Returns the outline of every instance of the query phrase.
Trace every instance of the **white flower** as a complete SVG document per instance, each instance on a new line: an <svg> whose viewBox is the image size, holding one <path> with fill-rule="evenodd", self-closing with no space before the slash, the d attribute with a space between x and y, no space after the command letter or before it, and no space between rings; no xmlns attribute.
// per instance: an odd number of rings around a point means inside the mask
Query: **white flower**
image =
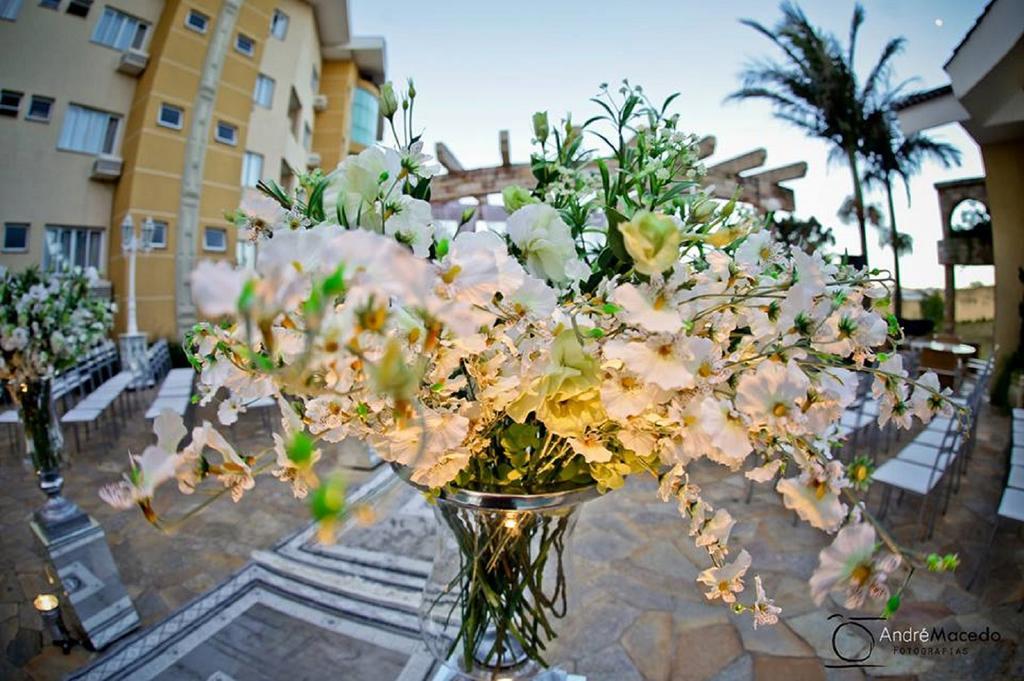
<svg viewBox="0 0 1024 681"><path fill-rule="evenodd" d="M575 245L568 226L553 207L542 203L525 205L507 218L507 235L523 254L527 270L534 275L548 280L559 285L569 280L566 268L571 261L577 260Z"/></svg>
<svg viewBox="0 0 1024 681"><path fill-rule="evenodd" d="M903 367L903 359L900 354L894 353L879 364L872 385L872 394L877 399L887 392L896 390L901 383L901 379L906 378L908 374Z"/></svg>
<svg viewBox="0 0 1024 681"><path fill-rule="evenodd" d="M702 403L701 408L702 426L712 442L722 455L720 462L735 469L739 467L752 450L747 427L741 415L734 410L731 402L708 397ZM719 459L709 454L715 461Z"/></svg>
<svg viewBox="0 0 1024 681"><path fill-rule="evenodd" d="M805 399L810 382L805 374L793 360L786 365L768 360L761 362L755 371L741 375L736 391L736 407L751 418L754 423L785 428L789 422L801 418L799 404Z"/></svg>
<svg viewBox="0 0 1024 681"><path fill-rule="evenodd" d="M231 394L219 404L217 413L218 421L223 425L229 426L237 422L240 412L245 411L241 398L235 394Z"/></svg>
<svg viewBox="0 0 1024 681"><path fill-rule="evenodd" d="M243 287L248 275L244 272L236 269L226 261L212 261L202 260L190 276L192 295L200 311L204 316L213 318L237 313L239 300Z"/></svg>
<svg viewBox="0 0 1024 681"><path fill-rule="evenodd" d="M812 597L819 607L829 592L836 590L845 590L845 607L852 609L861 607L868 597L877 600L887 599L890 591L886 583L888 576L899 567L901 560L899 556L887 553L875 558L877 549L876 532L872 525L864 522L844 527L836 536L832 544L819 553L819 565L810 579Z"/></svg>
<svg viewBox="0 0 1024 681"><path fill-rule="evenodd" d="M665 393L655 384L642 381L622 370L618 370L607 372L605 379L601 384L600 393L602 402L608 415L617 420L624 421L641 413L656 403L664 401Z"/></svg>
<svg viewBox="0 0 1024 681"><path fill-rule="evenodd" d="M400 162L402 170L411 175L421 178L427 178L439 175L443 172L440 164L432 162L434 158L429 155L422 153L423 143L421 140L415 142L408 147L401 150L401 160Z"/></svg>
<svg viewBox="0 0 1024 681"><path fill-rule="evenodd" d="M425 201L402 194L395 200L387 201L385 212L387 217L384 222L384 232L401 243L410 246L416 256L426 257L429 253L433 240L434 231L430 204Z"/></svg>
<svg viewBox="0 0 1024 681"><path fill-rule="evenodd" d="M319 480L313 468L321 457L321 451L317 449L308 450L308 458L301 461L295 461L289 452L289 447L296 442L297 437L303 432L304 426L296 411L278 394L277 401L282 414L282 434L273 433L274 446L276 457L276 467L271 473L280 481L291 483L294 498L305 498L309 490L317 485Z"/></svg>
<svg viewBox="0 0 1024 681"><path fill-rule="evenodd" d="M452 481L469 463L471 459L471 453L466 448L459 448L442 454L438 461L429 467L414 469L411 478L414 483L431 488L441 487Z"/></svg>
<svg viewBox="0 0 1024 681"><path fill-rule="evenodd" d="M694 388L697 376L705 363L710 361L715 345L710 339L699 337L683 337L676 339L666 337L661 339L650 339L654 342L611 340L605 344L604 351L607 358L621 361L625 367L646 381L651 382L666 390Z"/></svg>
<svg viewBox="0 0 1024 681"><path fill-rule="evenodd" d="M715 567L704 570L698 577L698 581L710 588L705 594L708 601L720 598L726 603L732 603L736 601L735 593L743 591L744 587L742 579L751 564L751 558L747 550L742 550L736 560L721 567Z"/></svg>
<svg viewBox="0 0 1024 681"><path fill-rule="evenodd" d="M760 483L766 482L774 478L778 472L782 464L782 460L776 459L756 468L745 472L745 477L750 480Z"/></svg>
<svg viewBox="0 0 1024 681"><path fill-rule="evenodd" d="M485 306L490 304L495 293L500 292L507 293L517 290L524 282L526 274L522 267L508 255L504 240L492 231L460 233L452 240L449 252L441 264L441 280L453 288L458 297L474 305Z"/></svg>
<svg viewBox="0 0 1024 681"><path fill-rule="evenodd" d="M141 456L128 455L131 465L131 473L125 475L123 481L104 486L99 493L102 499L115 508L124 509L136 504L148 506L158 486L169 480L174 479L179 468L185 461L177 451L178 445L187 432L179 415L165 408L154 421L154 431L157 436L157 444L146 447ZM147 516L151 513L147 508Z"/></svg>
<svg viewBox="0 0 1024 681"><path fill-rule="evenodd" d="M767 597L763 588L760 575L755 576L756 598L753 608L754 621L753 625L755 630L760 625L773 625L777 623L782 609L774 604L773 600Z"/></svg>
<svg viewBox="0 0 1024 681"><path fill-rule="evenodd" d="M539 278L524 274L522 284L503 300L517 314L524 315L534 318L548 318L555 312L557 304L557 295L555 291Z"/></svg>
<svg viewBox="0 0 1024 681"><path fill-rule="evenodd" d="M728 539L732 529L736 521L726 509L718 509L713 517L703 525L699 532L695 544L700 547L710 546L716 544L724 546L728 543Z"/></svg>
<svg viewBox="0 0 1024 681"><path fill-rule="evenodd" d="M913 412L922 422L927 423L937 414L947 418L952 417L954 411L953 404L950 400L952 396L952 390L948 388L942 390L937 375L933 372L928 372L919 378L911 396L910 405Z"/></svg>
<svg viewBox="0 0 1024 681"><path fill-rule="evenodd" d="M642 328L653 333L678 333L682 327L682 317L663 291L657 291L651 287L639 288L627 282L616 288L611 295L611 300L623 308L622 317L626 323Z"/></svg>
<svg viewBox="0 0 1024 681"><path fill-rule="evenodd" d="M841 490L849 485L840 461L832 461L823 466L815 462L808 463L798 478L788 478L779 481L776 487L777 491L782 494L785 507L796 512L799 517L813 526L828 532L834 532L845 519L847 508L840 500L839 495Z"/></svg>
<svg viewBox="0 0 1024 681"><path fill-rule="evenodd" d="M612 457L612 452L607 449L598 435L592 434L588 434L580 438L569 438L568 441L573 450L584 457L588 463L602 463L610 461Z"/></svg>

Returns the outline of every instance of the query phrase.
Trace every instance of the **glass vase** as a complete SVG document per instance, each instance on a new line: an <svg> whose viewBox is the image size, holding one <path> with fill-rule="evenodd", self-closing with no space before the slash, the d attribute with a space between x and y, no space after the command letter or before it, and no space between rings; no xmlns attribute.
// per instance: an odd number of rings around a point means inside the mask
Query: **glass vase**
<svg viewBox="0 0 1024 681"><path fill-rule="evenodd" d="M48 499L42 507L34 513L34 518L42 530L52 537L88 524L88 518L77 506L62 495L64 481L60 468L64 460L64 441L53 398L51 379L37 379L20 384L8 386L13 401L17 404L25 438L26 455L33 465L39 486Z"/></svg>
<svg viewBox="0 0 1024 681"><path fill-rule="evenodd" d="M534 679L541 675L557 679L549 671L567 656L562 654L574 634L571 543L580 505L598 494L593 486L571 491L533 495L509 495L463 491L442 494L433 507L439 524L437 548L432 570L425 585L419 614L422 636L428 648L457 677L484 681Z"/></svg>

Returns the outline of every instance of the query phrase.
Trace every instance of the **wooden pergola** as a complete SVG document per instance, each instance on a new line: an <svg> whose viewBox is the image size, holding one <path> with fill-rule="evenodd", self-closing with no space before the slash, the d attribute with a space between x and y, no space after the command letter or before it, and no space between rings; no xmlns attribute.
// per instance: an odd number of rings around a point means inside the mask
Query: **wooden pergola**
<svg viewBox="0 0 1024 681"><path fill-rule="evenodd" d="M508 218L502 206L488 204L487 196L499 193L512 184L531 188L535 183L529 164L512 164L510 160L508 131L499 131L499 148L502 162L499 166L465 169L445 143L436 143L436 157L449 173L434 178L431 187L431 201L434 217L439 219L458 220L466 205L459 202L467 198L475 198L480 206L473 219L500 222ZM801 162L758 172L747 172L765 165L767 153L763 147L708 166L705 184L713 187L713 196L728 200L739 190L739 200L752 206L761 212L779 210L791 212L795 209L794 191L779 183L805 177L808 164ZM699 156L702 160L714 154L716 139L712 135L699 140Z"/></svg>

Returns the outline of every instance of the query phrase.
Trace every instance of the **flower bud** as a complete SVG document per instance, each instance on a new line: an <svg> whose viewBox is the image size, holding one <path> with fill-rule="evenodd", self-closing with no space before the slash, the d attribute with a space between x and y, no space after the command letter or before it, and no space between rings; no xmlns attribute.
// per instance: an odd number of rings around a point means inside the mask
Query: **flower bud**
<svg viewBox="0 0 1024 681"><path fill-rule="evenodd" d="M415 99L416 95L416 92L413 79L409 77L408 82L408 95L410 99Z"/></svg>
<svg viewBox="0 0 1024 681"><path fill-rule="evenodd" d="M545 142L549 134L549 125L547 112L537 112L533 114L533 128L535 138L542 144Z"/></svg>
<svg viewBox="0 0 1024 681"><path fill-rule="evenodd" d="M517 185L512 185L505 188L502 192L503 201L506 212L510 214L529 204L537 203L540 201L531 195L529 190Z"/></svg>
<svg viewBox="0 0 1024 681"><path fill-rule="evenodd" d="M398 109L398 103L392 83L388 81L381 86L380 95L380 111L381 115L390 120Z"/></svg>

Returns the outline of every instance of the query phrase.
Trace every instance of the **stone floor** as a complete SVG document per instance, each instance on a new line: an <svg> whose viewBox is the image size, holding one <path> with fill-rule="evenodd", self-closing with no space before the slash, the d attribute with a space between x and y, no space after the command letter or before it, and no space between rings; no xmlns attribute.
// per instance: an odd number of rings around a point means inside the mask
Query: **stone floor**
<svg viewBox="0 0 1024 681"><path fill-rule="evenodd" d="M832 642L835 625L827 616L846 612L831 603L819 609L809 599L806 582L828 538L803 524L792 526L792 517L767 487L758 488L747 507L745 480L714 465L698 465L694 475L711 502L730 509L739 520L733 532L732 546L748 549L769 593L784 609L778 626L753 630L749 621L705 600L693 579L707 560L693 545L672 507L657 501L652 484L640 481L585 506L576 537L576 578L582 604L577 616L586 626L565 666L595 681L714 679L861 679L867 676L932 679L1007 679L1024 677L1024 617L1017 609L1024 596L1024 546L1018 528L1006 522L972 592L963 588L981 558L1006 471L1007 419L986 413L968 475L930 542L914 543L918 501L909 497L885 519L897 539L922 551L959 552L965 563L957 575L916 574L892 628L941 626L948 631L999 631L1000 641L957 644L958 655L896 655L879 644L869 661L883 666L836 670ZM103 524L123 578L146 626L153 624L237 571L256 552L306 523L306 508L272 480L263 481L239 506L224 500L171 537L156 532L136 513L115 514L100 503L94 490L121 472L126 450L139 450L148 440L148 424L136 415L116 443L92 439L67 472L67 493ZM0 474L0 679L57 679L92 658L80 648L67 657L44 643L31 597L47 587L42 558L25 520L40 500L29 473L5 443ZM247 415L235 434L257 446L264 438L258 417ZM259 610L248 613L247 626L271 626L273 615ZM351 472L348 479L357 484L366 473ZM365 542L372 528L362 528L360 541Z"/></svg>

